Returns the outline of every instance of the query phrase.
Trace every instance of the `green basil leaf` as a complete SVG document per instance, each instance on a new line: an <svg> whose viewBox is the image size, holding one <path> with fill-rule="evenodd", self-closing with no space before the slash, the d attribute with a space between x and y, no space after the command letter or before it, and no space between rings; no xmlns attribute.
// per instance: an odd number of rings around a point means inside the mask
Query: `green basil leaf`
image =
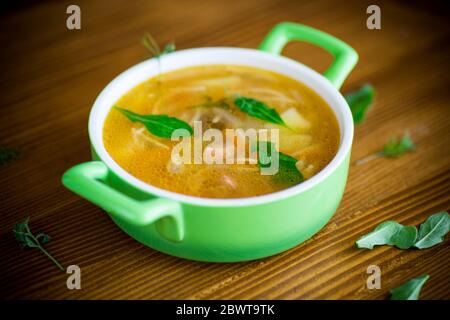
<svg viewBox="0 0 450 320"><path fill-rule="evenodd" d="M273 123L287 127L276 110L268 107L266 104L258 100L238 95L235 98L234 102L239 109L253 117Z"/></svg>
<svg viewBox="0 0 450 320"><path fill-rule="evenodd" d="M412 279L400 286L394 289L390 290L391 294L391 300L418 300L421 289L425 282L429 279L429 275L423 275L416 278Z"/></svg>
<svg viewBox="0 0 450 320"><path fill-rule="evenodd" d="M402 225L394 221L386 221L377 226L373 231L361 237L360 239L356 241L356 247L361 248L373 249L374 246L379 245L384 245L386 244L391 245L395 244L392 241L392 236L402 229L403 227Z"/></svg>
<svg viewBox="0 0 450 320"><path fill-rule="evenodd" d="M395 246L400 249L408 249L414 246L414 244L417 238L418 234L417 228L414 226L401 226L403 227L396 232L396 233L391 236L390 242L389 244Z"/></svg>
<svg viewBox="0 0 450 320"><path fill-rule="evenodd" d="M115 106L113 107L124 114L127 118L133 122L138 122L143 123L147 130L151 133L156 136L166 138L171 138L174 131L178 129L183 129L188 130L189 136L193 134L193 130L191 126L187 123L183 121L176 118L165 115L140 115L128 110Z"/></svg>
<svg viewBox="0 0 450 320"><path fill-rule="evenodd" d="M284 160L285 156L290 157L280 152L279 155L279 170L275 177L276 181L280 183L290 185L294 185L304 181L304 177L301 172L297 169L296 165L297 159L295 162L288 160Z"/></svg>
<svg viewBox="0 0 450 320"><path fill-rule="evenodd" d="M278 159L279 163L278 172L274 176L275 182L287 185L295 185L305 180L302 174L296 166L297 159L284 153L275 151L275 147L273 145L270 141L260 141L257 143L258 159L258 163L261 168L270 167L272 159L275 154L271 152L277 152ZM265 151L260 147L264 144L266 144Z"/></svg>
<svg viewBox="0 0 450 320"><path fill-rule="evenodd" d="M444 236L450 231L450 217L448 213L443 211L432 215L423 223L420 226L419 233L415 226L404 226L394 221L387 221L380 224L371 232L363 236L355 242L358 248L365 248L372 249L376 245L393 245L401 249L407 249L413 247L413 246L420 249L428 248L444 241Z"/></svg>
<svg viewBox="0 0 450 320"><path fill-rule="evenodd" d="M415 150L416 147L409 135L406 131L400 141L398 141L395 139L391 139L385 144L383 148L382 155L388 157L397 157L411 151Z"/></svg>
<svg viewBox="0 0 450 320"><path fill-rule="evenodd" d="M373 102L375 94L375 89L370 84L366 84L358 90L349 93L344 96L349 106L353 116L354 123L359 124L364 121L366 114L368 110L371 106Z"/></svg>
<svg viewBox="0 0 450 320"><path fill-rule="evenodd" d="M397 247L401 249L407 249L413 246L417 238L417 228L413 226L404 226L394 221L386 221L377 226L373 231L363 236L358 240L356 242L356 247L361 248L373 249L374 246L379 245L392 245Z"/></svg>
<svg viewBox="0 0 450 320"><path fill-rule="evenodd" d="M429 217L425 222L420 225L418 239L414 246L420 249L424 249L429 248L435 245L444 241L444 236L449 232L450 228L450 217L448 212L439 212Z"/></svg>

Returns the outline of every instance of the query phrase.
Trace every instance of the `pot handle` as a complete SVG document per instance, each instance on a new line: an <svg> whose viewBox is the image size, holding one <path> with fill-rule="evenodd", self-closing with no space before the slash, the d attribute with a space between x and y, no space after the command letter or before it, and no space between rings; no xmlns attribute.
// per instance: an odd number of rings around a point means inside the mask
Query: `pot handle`
<svg viewBox="0 0 450 320"><path fill-rule="evenodd" d="M280 54L286 44L293 40L304 41L318 46L326 50L333 55L334 60L330 67L325 71L324 76L338 89L341 87L344 81L355 65L358 59L358 55L354 49L342 41L328 34L316 29L304 25L288 22L284 22L276 25L265 37L259 47L260 50L275 54Z"/></svg>
<svg viewBox="0 0 450 320"><path fill-rule="evenodd" d="M184 225L181 205L177 202L167 199L160 198L142 201L138 201L119 191L107 184L107 179L109 172L108 168L102 161L91 161L74 166L65 172L62 178L62 182L67 188L104 209L109 212L112 216L138 227L143 227L151 224L163 218L168 220L161 224L159 229L165 238L172 241L182 241L184 237Z"/></svg>

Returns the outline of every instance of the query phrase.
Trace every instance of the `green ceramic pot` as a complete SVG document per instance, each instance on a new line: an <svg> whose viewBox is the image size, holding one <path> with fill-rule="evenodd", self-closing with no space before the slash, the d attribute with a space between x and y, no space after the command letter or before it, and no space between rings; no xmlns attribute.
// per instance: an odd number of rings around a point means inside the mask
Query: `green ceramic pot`
<svg viewBox="0 0 450 320"><path fill-rule="evenodd" d="M76 165L65 173L62 180L66 187L104 209L121 229L140 242L152 248L171 255L188 259L216 262L232 262L256 259L273 255L298 245L318 232L329 220L337 209L343 195L348 172L353 133L353 121L348 105L338 89L357 61L357 54L352 48L332 36L306 26L292 23L280 23L268 34L258 50L237 48L201 48L177 51L161 57L161 71L165 72L189 66L213 64L239 64L271 70L288 76L305 84L323 97L334 111L341 130L340 147L334 159L320 172L310 179L296 186L267 195L240 199L209 199L183 195L160 189L142 182L128 173L117 164L106 151L102 139L103 124L110 109L121 96L140 83L155 75L158 69L156 59L150 59L132 67L117 77L104 89L95 102L89 117L89 132L94 161ZM279 55L284 46L292 40L305 41L319 46L330 52L334 57L333 63L323 76L311 69L295 61Z"/></svg>

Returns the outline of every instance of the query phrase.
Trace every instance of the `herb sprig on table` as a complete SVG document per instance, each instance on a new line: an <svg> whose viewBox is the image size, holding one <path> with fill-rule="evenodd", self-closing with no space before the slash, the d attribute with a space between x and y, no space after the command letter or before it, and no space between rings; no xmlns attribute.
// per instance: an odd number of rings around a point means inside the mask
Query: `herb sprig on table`
<svg viewBox="0 0 450 320"><path fill-rule="evenodd" d="M44 254L62 271L64 271L63 267L53 256L44 249L43 245L49 242L51 238L47 234L43 233L38 233L35 237L32 233L30 229L28 223L30 218L26 218L23 222L18 223L14 226L13 231L15 235L17 240L22 247L35 248L39 250Z"/></svg>
<svg viewBox="0 0 450 320"><path fill-rule="evenodd" d="M442 211L432 215L424 222L420 225L419 230L414 226L404 226L394 221L387 221L380 224L371 232L363 236L356 241L356 246L359 248L373 249L374 246L381 245L392 245L402 249L407 249L413 247L420 249L426 249L443 242L445 236L450 230L450 217L448 212Z"/></svg>
<svg viewBox="0 0 450 320"><path fill-rule="evenodd" d="M408 132L406 131L400 140L393 138L389 139L384 145L382 150L358 160L354 163L357 165L360 165L376 159L382 157L392 158L396 158L401 156L416 149L416 146L412 140Z"/></svg>
<svg viewBox="0 0 450 320"><path fill-rule="evenodd" d="M404 226L394 221L387 221L380 224L371 232L363 236L355 242L358 248L373 249L374 246L381 245L393 245L401 249L407 249L413 247L420 249L425 249L436 245L444 241L444 237L450 230L450 217L448 212L443 211L434 214L427 218L427 220L420 225L419 230L414 226ZM425 282L429 279L429 275L423 275L416 278L412 279L400 286L391 290L391 300L415 300L419 299L420 291Z"/></svg>

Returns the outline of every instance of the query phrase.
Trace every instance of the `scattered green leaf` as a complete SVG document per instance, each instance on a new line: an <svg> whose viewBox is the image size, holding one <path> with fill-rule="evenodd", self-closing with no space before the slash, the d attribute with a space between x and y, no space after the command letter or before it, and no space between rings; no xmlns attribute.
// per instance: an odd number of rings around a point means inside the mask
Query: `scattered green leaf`
<svg viewBox="0 0 450 320"><path fill-rule="evenodd" d="M20 151L13 148L1 147L0 148L0 165L3 166L7 164L11 161L20 157L21 156L21 152Z"/></svg>
<svg viewBox="0 0 450 320"><path fill-rule="evenodd" d="M444 236L449 232L450 228L450 217L448 212L443 211L432 215L424 222L420 225L418 239L414 246L420 249L425 249L433 246L444 241Z"/></svg>
<svg viewBox="0 0 450 320"><path fill-rule="evenodd" d="M370 155L356 161L355 164L360 165L381 157L385 157L394 158L398 157L408 152L412 151L416 149L416 147L411 138L408 132L406 131L400 141L394 138L392 138L383 146L383 150Z"/></svg>
<svg viewBox="0 0 450 320"><path fill-rule="evenodd" d="M422 275L410 280L402 285L394 289L390 290L391 294L391 300L418 300L420 293L421 289L425 282L429 279L429 275Z"/></svg>
<svg viewBox="0 0 450 320"><path fill-rule="evenodd" d="M382 155L388 157L398 157L408 152L415 150L415 145L411 139L411 138L408 132L405 132L403 136L400 140L401 141L397 141L397 139L391 139L385 144L383 148Z"/></svg>
<svg viewBox="0 0 450 320"><path fill-rule="evenodd" d="M18 223L14 226L13 231L15 235L17 240L22 247L34 248L38 249L48 257L60 270L64 271L63 266L52 256L44 249L42 245L50 241L50 237L44 233L40 233L36 236L33 235L28 225L29 219L30 218L26 218L22 223Z"/></svg>
<svg viewBox="0 0 450 320"><path fill-rule="evenodd" d="M414 244L417 238L418 234L417 228L414 226L401 226L403 227L394 234L392 236L390 240L390 245L393 245L400 249L407 249L411 248Z"/></svg>
<svg viewBox="0 0 450 320"><path fill-rule="evenodd" d="M393 245L401 249L407 249L413 246L417 237L417 228L408 226L406 227L394 221L386 221L377 226L373 231L363 236L358 240L356 242L356 247L361 248L373 249L374 246L379 245Z"/></svg>
<svg viewBox="0 0 450 320"><path fill-rule="evenodd" d="M124 114L127 118L133 122L138 122L143 123L147 130L151 133L156 136L166 138L171 138L174 131L178 129L183 129L188 130L189 136L193 134L193 130L191 126L187 123L179 119L165 115L140 115L128 110L121 108L115 105L114 108Z"/></svg>
<svg viewBox="0 0 450 320"><path fill-rule="evenodd" d="M371 232L367 234L362 236L361 238L356 241L356 247L361 248L373 249L374 246L379 245L383 245L387 244L392 245L391 239L392 235L398 232L402 227L402 225L394 221L387 221L380 224Z"/></svg>
<svg viewBox="0 0 450 320"><path fill-rule="evenodd" d="M363 122L365 118L366 114L368 110L371 106L373 102L375 95L375 90L373 86L367 83L358 90L349 93L344 96L349 106L353 116L354 123L359 124Z"/></svg>
<svg viewBox="0 0 450 320"><path fill-rule="evenodd" d="M239 95L237 95L234 100L234 102L239 109L253 117L254 117L273 123L287 127L286 125L276 110L272 108L270 108L264 103L260 101L255 99L249 98Z"/></svg>
<svg viewBox="0 0 450 320"><path fill-rule="evenodd" d="M404 226L394 221L387 221L380 224L371 232L363 236L356 241L356 246L359 248L373 249L374 246L379 245L393 245L401 249L407 249L413 247L420 249L426 249L444 241L444 236L450 231L450 217L448 212L443 211L432 215L424 222L420 226L418 233L416 226Z"/></svg>

